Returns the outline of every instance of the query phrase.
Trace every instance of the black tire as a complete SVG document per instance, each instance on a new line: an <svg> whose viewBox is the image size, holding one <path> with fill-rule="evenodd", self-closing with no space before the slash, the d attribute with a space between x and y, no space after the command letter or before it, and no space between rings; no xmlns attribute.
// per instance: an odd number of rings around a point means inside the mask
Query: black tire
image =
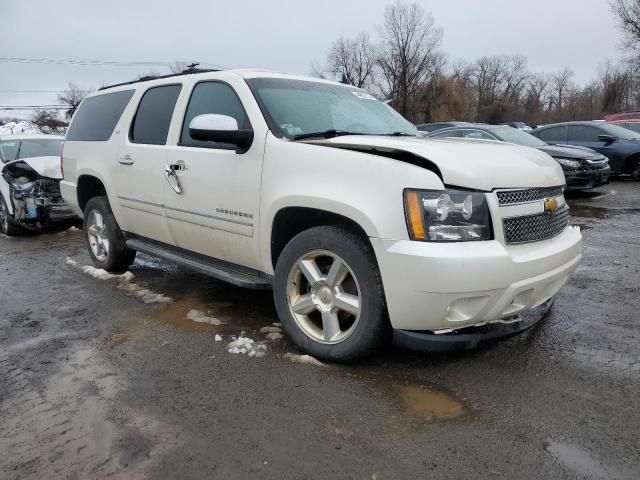
<svg viewBox="0 0 640 480"><path fill-rule="evenodd" d="M83 230L89 253L95 266L113 273L121 273L127 270L134 260L136 255L135 251L128 248L124 237L118 225L110 207L107 197L101 196L91 198L87 203L84 210L84 228ZM102 218L105 226L105 234L109 241L109 247L105 257L102 259L97 257L91 247L89 235L90 219L94 211L98 212Z"/></svg>
<svg viewBox="0 0 640 480"><path fill-rule="evenodd" d="M374 253L367 239L350 229L339 226L325 226L311 228L299 234L288 243L277 261L274 285L274 299L278 315L285 331L300 349L309 354L322 360L333 362L349 362L362 359L372 354L386 343L390 338L391 327L388 318L381 277ZM348 267L359 288L360 302L360 310L359 319L348 336L338 343L327 344L310 337L297 322L289 305L289 276L302 256L318 250L323 250L339 256Z"/></svg>
<svg viewBox="0 0 640 480"><path fill-rule="evenodd" d="M632 164L630 173L632 178L636 181L640 181L640 159L636 159L634 164Z"/></svg>
<svg viewBox="0 0 640 480"><path fill-rule="evenodd" d="M8 236L15 236L20 234L23 230L19 226L12 222L11 216L8 209L7 204L3 196L0 193L0 232Z"/></svg>

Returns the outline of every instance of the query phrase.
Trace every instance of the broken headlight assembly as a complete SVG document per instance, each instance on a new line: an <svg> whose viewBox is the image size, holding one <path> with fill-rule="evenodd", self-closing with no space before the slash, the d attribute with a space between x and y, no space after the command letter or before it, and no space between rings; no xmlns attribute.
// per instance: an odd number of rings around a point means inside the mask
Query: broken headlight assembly
<svg viewBox="0 0 640 480"><path fill-rule="evenodd" d="M445 242L475 241L490 240L492 237L491 218L484 193L454 189L447 189L442 191L414 190L405 190L404 196L405 208L409 233L412 240L422 241Z"/></svg>

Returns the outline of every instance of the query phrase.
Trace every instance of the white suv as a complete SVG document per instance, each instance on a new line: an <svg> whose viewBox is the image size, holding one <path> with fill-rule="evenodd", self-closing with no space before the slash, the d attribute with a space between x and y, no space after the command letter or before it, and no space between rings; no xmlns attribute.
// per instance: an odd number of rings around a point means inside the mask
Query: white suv
<svg viewBox="0 0 640 480"><path fill-rule="evenodd" d="M537 150L497 142L453 140L430 140L419 137L416 128L388 106L360 89L332 82L261 71L210 71L163 77L106 88L84 99L69 129L63 153L64 179L60 186L65 200L84 219L89 251L96 266L112 271L125 271L139 251L174 261L246 288L273 288L278 315L289 337L305 351L323 359L345 362L368 354L388 340L391 331L451 332L472 326L512 321L516 315L540 305L555 295L576 268L581 257L581 233L569 225L562 170L552 158Z"/></svg>

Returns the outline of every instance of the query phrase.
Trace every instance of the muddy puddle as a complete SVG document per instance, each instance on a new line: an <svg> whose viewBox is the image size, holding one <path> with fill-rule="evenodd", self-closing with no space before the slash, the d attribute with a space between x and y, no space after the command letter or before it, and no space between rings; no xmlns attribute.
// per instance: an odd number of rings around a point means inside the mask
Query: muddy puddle
<svg viewBox="0 0 640 480"><path fill-rule="evenodd" d="M157 331L159 325L171 328L183 333L191 333L211 335L222 335L225 340L232 335L238 335L242 332L253 334L276 320L270 317L264 318L255 317L244 311L242 306L229 301L205 301L197 296L183 299L176 300L154 310L142 318L134 318L127 322L114 325L110 332L104 338L103 343L112 348L116 347L130 341L142 339L154 335Z"/></svg>
<svg viewBox="0 0 640 480"><path fill-rule="evenodd" d="M448 420L460 417L465 414L465 408L462 402L456 399L450 395L441 391L436 391L420 386L401 386L397 387L397 392L407 412L413 415L430 418L438 420Z"/></svg>
<svg viewBox="0 0 640 480"><path fill-rule="evenodd" d="M390 400L401 412L400 416L409 421L415 426L415 419L427 421L450 421L470 414L470 409L465 402L456 395L436 385L431 385L409 378L400 379L398 373L381 370L373 366L371 370L351 369L344 372L346 377L363 381L367 388L369 388L374 396L379 396Z"/></svg>

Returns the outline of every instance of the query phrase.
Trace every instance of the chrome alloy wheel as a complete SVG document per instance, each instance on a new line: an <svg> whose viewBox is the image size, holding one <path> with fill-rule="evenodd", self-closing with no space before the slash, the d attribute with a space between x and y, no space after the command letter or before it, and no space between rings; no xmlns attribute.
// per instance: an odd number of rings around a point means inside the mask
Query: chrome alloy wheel
<svg viewBox="0 0 640 480"><path fill-rule="evenodd" d="M345 261L334 253L324 250L315 250L306 253L295 262L290 270L287 281L287 300L290 311L297 324L305 334L315 341L325 344L336 344L342 342L353 333L360 319L361 309L361 293L356 277Z"/></svg>
<svg viewBox="0 0 640 480"><path fill-rule="evenodd" d="M110 243L108 236L107 227L100 212L96 210L92 210L89 216L89 220L87 228L87 234L90 248L94 256L101 262L105 261L108 255Z"/></svg>

